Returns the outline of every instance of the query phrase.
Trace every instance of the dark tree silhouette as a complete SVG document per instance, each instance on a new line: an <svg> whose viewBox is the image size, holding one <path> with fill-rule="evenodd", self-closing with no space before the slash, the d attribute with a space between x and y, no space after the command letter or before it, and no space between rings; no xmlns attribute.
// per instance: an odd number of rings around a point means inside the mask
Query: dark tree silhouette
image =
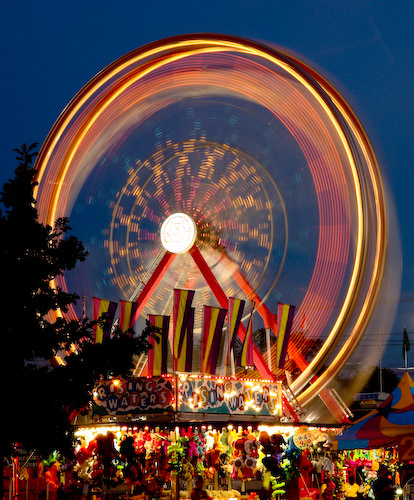
<svg viewBox="0 0 414 500"><path fill-rule="evenodd" d="M148 350L148 328L139 336L134 338L119 331L109 340L101 344L93 344L93 322L84 319L79 321L68 320L63 317L54 318L48 313L59 310L66 312L69 305L76 303L79 297L50 285L52 280L85 259L87 254L83 245L70 231L68 218L58 219L53 227L43 224L39 221L33 191L35 184L32 163L36 155L36 143L16 150L18 163L14 178L5 183L0 198L4 210L0 214L0 265L2 281L1 302L1 346L0 350L1 416L0 457L9 457L16 445L29 450L35 450L43 456L56 449L67 456L72 450L72 429L69 418L70 413L87 409L91 399L91 393L97 378L110 376L123 377L131 375L132 357ZM75 344L77 351L66 358L66 365L53 368L48 361L60 351L69 349Z"/></svg>

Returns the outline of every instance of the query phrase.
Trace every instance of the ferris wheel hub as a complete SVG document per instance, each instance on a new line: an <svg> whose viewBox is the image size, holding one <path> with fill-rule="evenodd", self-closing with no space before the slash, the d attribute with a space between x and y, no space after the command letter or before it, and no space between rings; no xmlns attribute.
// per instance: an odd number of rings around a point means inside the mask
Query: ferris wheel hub
<svg viewBox="0 0 414 500"><path fill-rule="evenodd" d="M192 218L186 214L182 213L174 213L165 219L160 230L161 243L166 250L172 253L179 254L187 252L195 243L197 232L196 224Z"/></svg>

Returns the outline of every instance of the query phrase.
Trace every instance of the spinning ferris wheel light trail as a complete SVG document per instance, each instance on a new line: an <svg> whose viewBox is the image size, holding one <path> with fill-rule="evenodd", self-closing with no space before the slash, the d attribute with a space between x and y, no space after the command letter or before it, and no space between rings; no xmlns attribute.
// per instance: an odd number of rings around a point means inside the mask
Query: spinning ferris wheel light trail
<svg viewBox="0 0 414 500"><path fill-rule="evenodd" d="M40 219L51 225L58 216L70 216L71 224L91 255L82 270L62 276L57 285L90 296L97 294L128 299L135 292L160 251L160 226L174 214L185 214L192 221L184 231L193 236L177 254L167 250L141 292L148 299L140 309L140 319L166 302L172 289L191 283L196 291L196 307L211 302L220 302L205 278L216 281L226 298L241 292L256 301L255 318L264 317L265 327L275 328L273 313L279 300L298 306L289 351L292 365L300 368L291 386L302 405L313 399L339 372L357 346L375 310L385 270L388 236L386 199L380 170L372 146L354 112L335 88L307 64L281 50L260 43L231 36L204 34L174 37L144 46L120 58L97 75L76 95L54 125L41 150L36 164L38 185L36 195ZM161 239L174 241L181 227L173 223ZM310 357L308 335L322 344L318 352ZM308 334L300 331L299 322L306 316ZM68 313L74 318L80 314L74 309ZM207 267L204 278L199 266ZM84 220L94 221L86 228Z"/></svg>

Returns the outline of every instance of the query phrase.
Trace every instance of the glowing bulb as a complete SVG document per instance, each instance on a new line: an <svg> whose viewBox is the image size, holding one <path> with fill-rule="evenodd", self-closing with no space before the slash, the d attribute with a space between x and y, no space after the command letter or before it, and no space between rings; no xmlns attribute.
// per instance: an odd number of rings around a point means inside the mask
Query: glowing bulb
<svg viewBox="0 0 414 500"><path fill-rule="evenodd" d="M160 230L161 242L165 249L170 252L177 254L184 253L191 249L195 242L197 232L195 223L193 219L184 213L174 213L168 217L163 223Z"/></svg>

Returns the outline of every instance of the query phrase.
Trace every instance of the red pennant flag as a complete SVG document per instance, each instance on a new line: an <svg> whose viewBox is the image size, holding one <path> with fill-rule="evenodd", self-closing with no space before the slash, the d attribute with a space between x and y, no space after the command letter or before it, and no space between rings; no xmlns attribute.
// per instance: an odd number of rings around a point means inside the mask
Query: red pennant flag
<svg viewBox="0 0 414 500"><path fill-rule="evenodd" d="M194 320L194 310L191 306L195 291L191 290L174 289L173 327L173 371L192 371L187 369L192 363L193 330Z"/></svg>
<svg viewBox="0 0 414 500"><path fill-rule="evenodd" d="M249 317L249 321L244 340L240 357L240 366L243 367L253 366L253 337L252 322L254 307L253 307Z"/></svg>
<svg viewBox="0 0 414 500"><path fill-rule="evenodd" d="M148 376L160 376L167 373L168 336L169 330L170 316L156 315L149 315L150 324L161 329L159 332L154 332L152 336L149 337L149 342L152 347L148 352Z"/></svg>
<svg viewBox="0 0 414 500"><path fill-rule="evenodd" d="M134 328L136 320L136 313L138 306L138 302L132 302L120 300L120 316L119 321L120 327L124 332L130 329Z"/></svg>
<svg viewBox="0 0 414 500"><path fill-rule="evenodd" d="M204 306L204 315L203 330L201 342L201 372L205 374L210 374L214 375L216 372L223 326L227 312L227 310L216 307L208 306Z"/></svg>
<svg viewBox="0 0 414 500"><path fill-rule="evenodd" d="M277 337L276 364L277 368L282 368L284 364L287 350L288 343L292 327L295 310L295 306L279 303L278 306L278 310L277 327L278 333Z"/></svg>
<svg viewBox="0 0 414 500"><path fill-rule="evenodd" d="M228 338L229 341L227 346L226 361L226 365L230 365L230 353L234 346L234 343L237 337L238 331L241 321L246 301L232 297L229 297L228 322L229 333Z"/></svg>
<svg viewBox="0 0 414 500"><path fill-rule="evenodd" d="M95 321L102 317L105 313L105 322L103 326L96 324L94 328L95 332L95 343L102 343L103 340L109 338L117 306L117 303L102 299L93 297L93 318Z"/></svg>

